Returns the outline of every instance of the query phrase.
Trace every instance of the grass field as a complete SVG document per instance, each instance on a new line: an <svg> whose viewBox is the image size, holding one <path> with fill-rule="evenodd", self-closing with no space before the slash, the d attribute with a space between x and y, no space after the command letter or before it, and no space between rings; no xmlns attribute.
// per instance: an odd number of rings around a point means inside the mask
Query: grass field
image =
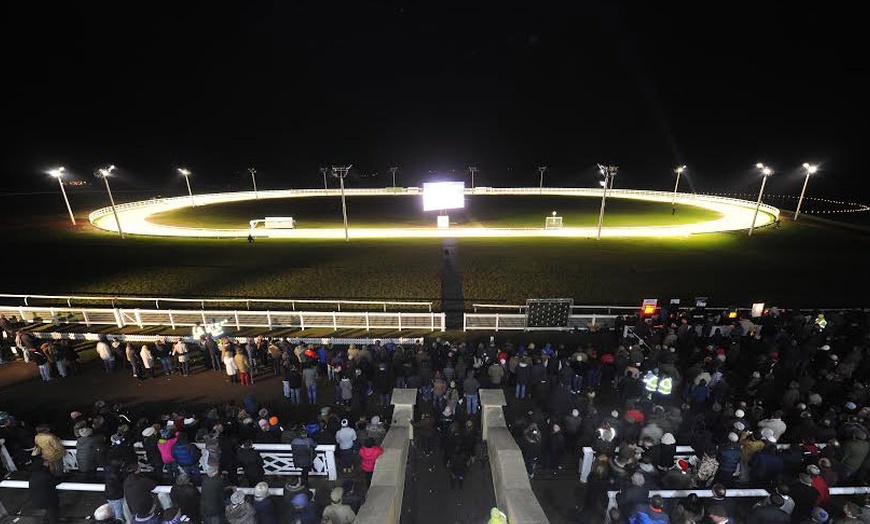
<svg viewBox="0 0 870 524"><path fill-rule="evenodd" d="M182 225L206 228L247 228L250 220L267 216L294 216L299 228L338 228L343 226L340 199L320 197L238 202L181 209L152 216L149 221L165 225ZM452 224L457 226L539 228L543 227L545 217L556 211L562 217L565 226L597 226L601 201L596 198L576 198L545 196L476 196L466 198L466 209L448 211ZM437 212L423 212L420 198L408 196L365 196L346 199L350 227L434 227ZM672 215L669 204L609 198L606 209L606 226L656 225L676 225L717 219L722 215L705 209L689 206L680 206L679 213Z"/></svg>
<svg viewBox="0 0 870 524"><path fill-rule="evenodd" d="M8 257L0 292L59 294L86 293L120 295L273 297L278 298L363 298L440 300L442 245L440 240L326 242L318 241L259 240L254 244L233 240L120 238L87 225L86 214L95 207L83 207L81 197L73 196L73 206L80 214L78 227L70 228L60 196L53 194L7 202L1 230ZM596 241L584 239L464 240L458 242L458 262L466 301L519 303L534 297L572 297L579 303L634 304L646 297L680 297L709 296L713 305L745 305L757 299L785 306L842 306L867 305L870 280L867 275L870 236L801 220L798 224L785 220L780 228L762 228L751 239L743 232L706 235L675 239L617 239Z"/></svg>

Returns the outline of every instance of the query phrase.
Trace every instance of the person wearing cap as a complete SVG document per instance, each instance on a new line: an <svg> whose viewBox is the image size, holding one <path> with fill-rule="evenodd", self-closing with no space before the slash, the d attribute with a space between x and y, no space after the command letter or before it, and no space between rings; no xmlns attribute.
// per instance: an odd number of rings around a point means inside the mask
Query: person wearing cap
<svg viewBox="0 0 870 524"><path fill-rule="evenodd" d="M113 508L110 504L106 503L98 507L94 512L93 517L95 522L106 524L122 524L123 520L116 518Z"/></svg>
<svg viewBox="0 0 870 524"><path fill-rule="evenodd" d="M254 448L253 443L251 439L245 439L236 453L237 462L242 468L245 476L248 481L249 485L253 486L263 481L265 473L264 468L264 461L259 451Z"/></svg>
<svg viewBox="0 0 870 524"><path fill-rule="evenodd" d="M290 522L302 524L320 524L321 521L318 516L318 509L313 499L310 491L306 490L296 494L291 499L290 510L289 514L290 518Z"/></svg>
<svg viewBox="0 0 870 524"><path fill-rule="evenodd" d="M820 507L813 507L810 513L809 519L804 521L809 523L816 524L820 524L827 523L831 522L829 513L824 509Z"/></svg>
<svg viewBox="0 0 870 524"><path fill-rule="evenodd" d="M170 497L173 506L178 508L181 514L195 521L200 520L200 512L201 498L200 491L190 483L190 478L186 473L182 472L177 477L175 482L170 491Z"/></svg>
<svg viewBox="0 0 870 524"><path fill-rule="evenodd" d="M794 501L795 506L792 514L793 520L801 521L810 517L811 512L815 506L815 501L819 498L819 493L812 485L812 478L808 473L801 471L798 476L798 481L793 483L789 486L790 490L790 495Z"/></svg>
<svg viewBox="0 0 870 524"><path fill-rule="evenodd" d="M343 502L344 492L343 487L336 487L330 493L331 504L324 509L322 515L323 521L332 524L351 524L355 519L356 515L350 506Z"/></svg>
<svg viewBox="0 0 870 524"><path fill-rule="evenodd" d="M620 510L620 514L629 515L636 509L643 506L647 503L649 496L649 490L646 484L646 478L641 472L635 472L631 477L630 484L620 490L616 497L616 502Z"/></svg>
<svg viewBox="0 0 870 524"><path fill-rule="evenodd" d="M366 427L368 437L374 438L376 444L380 444L383 440L386 434L386 429L381 421L380 416L374 414Z"/></svg>
<svg viewBox="0 0 870 524"><path fill-rule="evenodd" d="M253 500L252 505L255 511L256 519L257 524L279 524L279 520L277 508L275 501L269 494L269 485L265 482L261 481L254 486Z"/></svg>
<svg viewBox="0 0 870 524"><path fill-rule="evenodd" d="M732 481L736 474L741 458L741 452L739 446L739 437L734 431L727 434L727 442L718 448L717 459L719 463L719 468L717 472L716 480L727 483Z"/></svg>
<svg viewBox="0 0 870 524"><path fill-rule="evenodd" d="M354 451L354 447L357 440L357 433L349 424L348 419L341 419L341 428L336 434L336 440L339 447L339 458L343 473L349 473L353 471Z"/></svg>
<svg viewBox="0 0 870 524"><path fill-rule="evenodd" d="M829 487L826 481L821 475L821 470L817 465L811 464L807 466L806 471L812 480L812 485L819 493L819 497L815 500L814 505L825 508L829 506L831 499Z"/></svg>
<svg viewBox="0 0 870 524"><path fill-rule="evenodd" d="M256 515L253 506L247 501L243 490L235 489L230 496L230 504L225 507L225 514L228 524L256 524Z"/></svg>
<svg viewBox="0 0 870 524"><path fill-rule="evenodd" d="M746 517L745 524L789 524L791 521L791 516L782 509L785 501L781 495L777 493L773 493L768 498L768 503L764 504L756 504Z"/></svg>

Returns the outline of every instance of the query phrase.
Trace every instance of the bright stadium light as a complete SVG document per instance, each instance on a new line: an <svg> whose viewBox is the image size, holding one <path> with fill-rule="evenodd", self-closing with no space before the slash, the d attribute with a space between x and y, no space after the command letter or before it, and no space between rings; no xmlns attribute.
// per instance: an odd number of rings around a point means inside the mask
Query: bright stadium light
<svg viewBox="0 0 870 524"><path fill-rule="evenodd" d="M806 173L805 179L794 216L794 220L797 220L798 216L799 216L802 203L808 183L810 175L814 174L818 171L818 167L819 166L807 163L803 163L802 165Z"/></svg>
<svg viewBox="0 0 870 524"><path fill-rule="evenodd" d="M676 180L672 202L672 214L675 214L675 203L681 174L686 170L686 165L682 165L677 167L674 171L676 175Z"/></svg>
<svg viewBox="0 0 870 524"><path fill-rule="evenodd" d="M72 225L75 225L76 223L74 215L71 209L70 203L66 193L62 178L65 168L62 166L48 171L48 174L54 177L58 180L66 206L68 210Z"/></svg>
<svg viewBox="0 0 870 524"><path fill-rule="evenodd" d="M442 211L450 209L459 209L464 208L465 204L464 195L465 186L464 182L436 182L423 184L423 211Z"/></svg>
<svg viewBox="0 0 870 524"><path fill-rule="evenodd" d="M756 167L761 170L763 178L755 208L752 221L748 232L748 236L751 236L754 230L755 224L757 218L761 203L767 178L773 174L773 170L769 167L757 162Z"/></svg>
<svg viewBox="0 0 870 524"><path fill-rule="evenodd" d="M327 177L327 173L329 172L329 168L323 167L319 168L319 170L321 173L323 177L324 190L328 190Z"/></svg>
<svg viewBox="0 0 870 524"><path fill-rule="evenodd" d="M612 180L616 175L618 170L618 166L609 165L605 166L598 163L599 172L605 177L602 183L602 198L599 217L596 239L601 239L601 232L603 225L603 220L608 189L612 187Z"/></svg>
<svg viewBox="0 0 870 524"><path fill-rule="evenodd" d="M194 198L193 197L190 183L189 179L192 173L188 169L184 168L178 168L177 172L185 178L192 206L195 206Z"/></svg>
<svg viewBox="0 0 870 524"><path fill-rule="evenodd" d="M118 231L122 239L126 237L125 236L121 226L118 213L109 184L108 179L116 168L114 164L109 166L110 167L98 169L94 176L104 179L110 201Z"/></svg>

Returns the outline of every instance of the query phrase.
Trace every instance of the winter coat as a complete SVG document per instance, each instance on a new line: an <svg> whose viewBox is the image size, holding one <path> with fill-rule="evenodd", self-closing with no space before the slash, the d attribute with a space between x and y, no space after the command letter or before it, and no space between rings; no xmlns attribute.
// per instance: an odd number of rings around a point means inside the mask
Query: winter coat
<svg viewBox="0 0 870 524"><path fill-rule="evenodd" d="M224 499L226 483L224 478L220 476L211 477L211 475L203 478L201 487L200 508L202 517L213 517L223 515L225 510L225 506Z"/></svg>
<svg viewBox="0 0 870 524"><path fill-rule="evenodd" d="M45 467L37 467L32 469L29 481L29 492L32 506L38 509L55 508L59 506L59 498L56 486L61 482L61 479L55 476Z"/></svg>
<svg viewBox="0 0 870 524"><path fill-rule="evenodd" d="M222 358L225 368L225 370L228 376L233 376L238 374L239 370L237 366L233 355L229 352L225 352Z"/></svg>
<svg viewBox="0 0 870 524"><path fill-rule="evenodd" d="M323 510L322 516L324 521L327 521L331 524L350 524L354 521L356 516L349 505L340 503L332 503Z"/></svg>
<svg viewBox="0 0 870 524"><path fill-rule="evenodd" d="M237 451L237 463L243 468L245 476L253 484L255 484L263 479L264 474L263 459L259 452L255 449L242 447Z"/></svg>
<svg viewBox="0 0 870 524"><path fill-rule="evenodd" d="M85 472L93 472L102 464L103 454L105 447L105 439L100 435L96 434L92 434L84 437L79 437L76 444L76 458L79 470Z"/></svg>
<svg viewBox="0 0 870 524"><path fill-rule="evenodd" d="M487 374L492 385L495 386L501 385L505 373L504 369L500 363L494 363L487 369Z"/></svg>
<svg viewBox="0 0 870 524"><path fill-rule="evenodd" d="M250 373L250 365L248 359L245 355L241 353L237 353L233 358L235 365L239 373Z"/></svg>
<svg viewBox="0 0 870 524"><path fill-rule="evenodd" d="M530 366L524 362L521 362L516 369L516 384L526 384L529 382L531 371Z"/></svg>
<svg viewBox="0 0 870 524"><path fill-rule="evenodd" d="M732 473L736 471L740 463L740 449L735 445L726 445L719 449L718 459L719 463L719 469L721 472Z"/></svg>
<svg viewBox="0 0 870 524"><path fill-rule="evenodd" d="M309 366L304 369L302 374L303 381L307 389L312 386L316 386L317 376L317 370L314 366Z"/></svg>
<svg viewBox="0 0 870 524"><path fill-rule="evenodd" d="M65 456L66 451L60 440L56 435L49 433L37 433L34 438L35 445L40 448L42 458L46 461L55 461L60 460Z"/></svg>
<svg viewBox="0 0 870 524"><path fill-rule="evenodd" d="M157 446L163 461L163 464L171 464L174 460L172 453L172 450L177 440L177 432L173 437L168 439L160 438L158 441Z"/></svg>
<svg viewBox="0 0 870 524"><path fill-rule="evenodd" d="M150 350L147 345L142 345L140 352L140 357L142 362L145 369L150 369L154 367L154 358Z"/></svg>
<svg viewBox="0 0 870 524"><path fill-rule="evenodd" d="M316 443L311 437L296 437L291 443L291 448L294 464L297 467L303 468L312 466L315 453Z"/></svg>
<svg viewBox="0 0 870 524"><path fill-rule="evenodd" d="M254 498L252 505L255 511L256 520L257 524L279 524L279 520L275 500L271 497L265 497L267 498L260 499Z"/></svg>
<svg viewBox="0 0 870 524"><path fill-rule="evenodd" d="M125 480L123 485L124 489L124 497L132 514L138 514L147 515L155 505L156 499L151 492L156 486L154 480L141 474L130 474Z"/></svg>
<svg viewBox="0 0 870 524"><path fill-rule="evenodd" d="M198 464L201 457L201 450L193 443L188 442L186 443L176 443L172 448L171 454L180 467L189 467Z"/></svg>
<svg viewBox="0 0 870 524"><path fill-rule="evenodd" d="M362 460L361 465L361 469L365 472L373 472L375 467L375 462L385 451L379 446L374 446L372 447L362 447L359 453Z"/></svg>
<svg viewBox="0 0 870 524"><path fill-rule="evenodd" d="M351 382L349 378L345 377L340 380L339 386L341 393L341 399L344 401L348 401L352 399L353 391Z"/></svg>
<svg viewBox="0 0 870 524"><path fill-rule="evenodd" d="M192 519L198 520L200 517L200 512L201 498L199 490L191 484L177 484L172 486L170 492L170 496L173 506L178 507L181 513Z"/></svg>
<svg viewBox="0 0 870 524"><path fill-rule="evenodd" d="M229 524L257 524L254 508L251 504L246 501L242 503L234 505L227 506L225 510L225 515Z"/></svg>

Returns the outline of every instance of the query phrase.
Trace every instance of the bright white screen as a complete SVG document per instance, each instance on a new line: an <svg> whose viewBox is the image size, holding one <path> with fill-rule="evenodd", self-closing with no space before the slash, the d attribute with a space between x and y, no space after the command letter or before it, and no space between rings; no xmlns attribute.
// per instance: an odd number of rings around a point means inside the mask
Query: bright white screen
<svg viewBox="0 0 870 524"><path fill-rule="evenodd" d="M464 182L436 182L436 183L423 183L423 203L424 211L437 211L451 209L459 209L464 208Z"/></svg>

